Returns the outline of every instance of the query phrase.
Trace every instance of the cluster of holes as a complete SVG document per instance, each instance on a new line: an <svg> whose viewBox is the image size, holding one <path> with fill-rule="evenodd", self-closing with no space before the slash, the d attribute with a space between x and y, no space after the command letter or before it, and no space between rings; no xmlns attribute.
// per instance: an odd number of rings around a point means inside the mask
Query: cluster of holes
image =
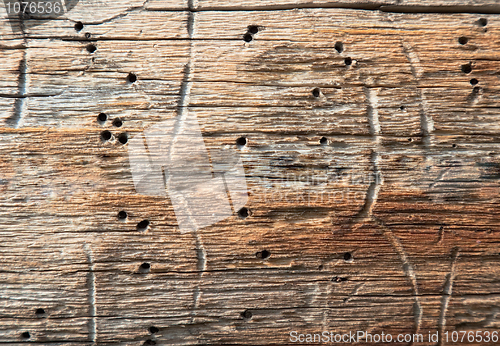
<svg viewBox="0 0 500 346"><path fill-rule="evenodd" d="M105 142L110 141L113 137L112 133L108 130L105 130L101 132L100 137L103 142ZM124 132L120 134L119 134L117 138L119 142L120 143L124 145L128 142L128 133ZM108 118L107 114L103 113L99 113L97 117L97 122L102 125L106 122ZM123 125L123 121L119 118L115 118L117 119L114 119L112 124L116 127L120 127Z"/></svg>
<svg viewBox="0 0 500 346"><path fill-rule="evenodd" d="M247 31L243 36L243 40L248 43L252 41L255 34L257 34L259 31L259 27L255 25L251 25L247 27Z"/></svg>
<svg viewBox="0 0 500 346"><path fill-rule="evenodd" d="M266 250L261 250L263 251L259 251L255 254L256 258L261 259L265 259L269 258L271 254L270 251Z"/></svg>
<svg viewBox="0 0 500 346"><path fill-rule="evenodd" d="M108 117L106 113L100 112L97 117L97 122L102 125L107 121ZM119 119L121 118L117 118L113 120L112 125L116 127L121 127L123 124L123 120Z"/></svg>

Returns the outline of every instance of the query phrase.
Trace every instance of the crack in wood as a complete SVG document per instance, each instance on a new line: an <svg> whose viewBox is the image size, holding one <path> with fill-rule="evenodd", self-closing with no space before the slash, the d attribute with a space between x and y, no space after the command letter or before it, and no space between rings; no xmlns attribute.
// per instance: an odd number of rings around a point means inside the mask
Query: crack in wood
<svg viewBox="0 0 500 346"><path fill-rule="evenodd" d="M419 333L421 326L423 313L422 306L420 299L417 277L400 240L396 237L392 231L383 221L379 219L372 215L372 218L378 225L382 227L384 237L389 241L392 246L396 251L402 262L405 275L410 281L411 286L412 286L415 303L413 308L414 312L415 326L415 333Z"/></svg>
<svg viewBox="0 0 500 346"><path fill-rule="evenodd" d="M451 252L451 262L450 271L447 275L443 290L441 309L438 324L439 329L439 333L442 337L446 324L446 316L448 308L449 302L451 298L455 276L456 276L456 265L459 255L459 248L454 248ZM440 338L440 345L442 346L444 343L444 338Z"/></svg>
<svg viewBox="0 0 500 346"><path fill-rule="evenodd" d="M87 276L87 285L89 293L88 299L90 307L90 317L88 325L89 327L89 338L92 343L96 343L97 339L97 330L96 319L97 315L96 310L96 299L95 276L95 267L92 252L88 244L84 244L84 250L88 261L89 269Z"/></svg>

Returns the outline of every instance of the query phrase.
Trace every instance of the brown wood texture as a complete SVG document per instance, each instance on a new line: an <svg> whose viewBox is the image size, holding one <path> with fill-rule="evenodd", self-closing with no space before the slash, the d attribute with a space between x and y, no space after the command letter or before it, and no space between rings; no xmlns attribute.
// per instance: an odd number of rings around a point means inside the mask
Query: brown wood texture
<svg viewBox="0 0 500 346"><path fill-rule="evenodd" d="M467 331L500 331L500 211L499 207L500 179L500 10L497 1L355 0L331 1L224 1L220 0L95 2L82 0L73 11L53 21L30 19L14 32L0 5L0 262L0 344L16 345L28 342L51 345L105 345L290 344L290 332L307 333L363 331L386 334ZM193 232L180 232L170 198L141 195L135 190L127 153L129 145L118 142L124 132L129 138L160 122L181 114L195 114L209 152L222 148L240 149L249 193L249 217L234 216ZM136 229L142 219L151 222L146 230ZM100 138L106 129L113 137L106 142ZM240 136L248 140L242 148L235 144ZM460 344L441 340L426 345ZM128 212L125 221L117 217L119 210ZM96 121L99 113L108 114L105 122ZM130 72L138 76L135 82L126 81ZM141 263L150 263L150 270L141 269ZM250 25L258 32L248 36ZM79 20L84 28L74 30Z"/></svg>

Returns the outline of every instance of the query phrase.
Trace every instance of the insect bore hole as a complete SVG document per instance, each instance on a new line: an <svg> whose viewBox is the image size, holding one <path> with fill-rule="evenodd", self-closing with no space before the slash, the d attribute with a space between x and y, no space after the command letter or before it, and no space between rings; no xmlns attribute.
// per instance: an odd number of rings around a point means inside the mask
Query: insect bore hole
<svg viewBox="0 0 500 346"><path fill-rule="evenodd" d="M129 73L127 77L127 81L130 83L133 83L137 81L137 76L133 73Z"/></svg>
<svg viewBox="0 0 500 346"><path fill-rule="evenodd" d="M114 119L112 125L113 123L113 126L117 127L121 127L123 125L123 121L119 118L115 118L117 119Z"/></svg>
<svg viewBox="0 0 500 346"><path fill-rule="evenodd" d="M128 134L126 133L122 133L118 136L118 140L121 144L125 145L128 141Z"/></svg>
<svg viewBox="0 0 500 346"><path fill-rule="evenodd" d="M338 41L339 42L336 42L334 47L335 49L338 53L342 53L344 50L344 46L342 42Z"/></svg>
<svg viewBox="0 0 500 346"><path fill-rule="evenodd" d="M149 220L144 220L140 221L137 225L137 230L140 231L144 231L148 228L150 224Z"/></svg>
<svg viewBox="0 0 500 346"><path fill-rule="evenodd" d="M126 220L128 216L128 215L126 211L120 211L117 216L118 216L118 219L122 221Z"/></svg>
<svg viewBox="0 0 500 346"><path fill-rule="evenodd" d="M149 328L149 332L152 334L155 334L159 332L159 328L155 327L156 326L152 326Z"/></svg>
<svg viewBox="0 0 500 346"><path fill-rule="evenodd" d="M240 209L239 208L238 215L239 217L243 219L247 218L250 214L250 212L248 208L244 207Z"/></svg>
<svg viewBox="0 0 500 346"><path fill-rule="evenodd" d="M109 141L112 137L112 135L110 131L106 130L101 132L101 140L105 142L105 141Z"/></svg>
<svg viewBox="0 0 500 346"><path fill-rule="evenodd" d="M256 258L261 259L266 259L270 257L271 253L267 250L263 250L256 253Z"/></svg>
<svg viewBox="0 0 500 346"><path fill-rule="evenodd" d="M247 143L247 139L244 137L239 137L236 141L237 146L242 147L246 145Z"/></svg>
<svg viewBox="0 0 500 346"><path fill-rule="evenodd" d="M83 29L84 25L83 24L81 21L79 21L75 23L74 27L75 31L79 32Z"/></svg>
<svg viewBox="0 0 500 346"><path fill-rule="evenodd" d="M151 267L150 263L145 262L141 264L139 270L143 273L149 272Z"/></svg>
<svg viewBox="0 0 500 346"><path fill-rule="evenodd" d="M319 97L321 93L320 88L314 88L312 91L312 95L316 98L318 98Z"/></svg>
<svg viewBox="0 0 500 346"><path fill-rule="evenodd" d="M92 54L93 53L97 50L97 48L94 44L90 44L86 46L86 50L90 53Z"/></svg>
<svg viewBox="0 0 500 346"><path fill-rule="evenodd" d="M253 315L251 311L247 309L247 310L244 311L240 314L242 318L247 320L252 318Z"/></svg>
<svg viewBox="0 0 500 346"><path fill-rule="evenodd" d="M99 113L97 117L97 121L100 123L104 123L107 119L107 114L103 113Z"/></svg>
<svg viewBox="0 0 500 346"><path fill-rule="evenodd" d="M461 66L461 71L464 73L468 74L472 71L472 67L471 63L467 63L469 64L465 64Z"/></svg>
<svg viewBox="0 0 500 346"><path fill-rule="evenodd" d="M249 33L253 35L258 33L259 31L259 27L255 25L251 25L249 26L248 27L248 33Z"/></svg>

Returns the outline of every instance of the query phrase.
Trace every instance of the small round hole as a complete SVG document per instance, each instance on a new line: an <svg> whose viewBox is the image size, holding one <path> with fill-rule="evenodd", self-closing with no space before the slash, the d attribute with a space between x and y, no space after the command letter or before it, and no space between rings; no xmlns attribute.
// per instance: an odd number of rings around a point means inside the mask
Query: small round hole
<svg viewBox="0 0 500 346"><path fill-rule="evenodd" d="M127 77L127 81L130 83L133 83L137 81L137 76L133 73L129 73Z"/></svg>
<svg viewBox="0 0 500 346"><path fill-rule="evenodd" d="M101 122L102 123L106 121L107 119L107 114L103 113L99 113L97 117L98 122Z"/></svg>
<svg viewBox="0 0 500 346"><path fill-rule="evenodd" d="M236 140L236 144L241 147L246 145L247 143L247 139L245 137L241 137Z"/></svg>
<svg viewBox="0 0 500 346"><path fill-rule="evenodd" d="M79 21L75 23L74 28L77 32L80 32L83 28L84 26L82 22L80 21Z"/></svg>
<svg viewBox="0 0 500 346"><path fill-rule="evenodd" d="M468 74L472 71L472 67L471 63L467 63L469 64L465 64L461 66L461 71L464 73Z"/></svg>
<svg viewBox="0 0 500 346"><path fill-rule="evenodd" d="M344 62L346 66L350 66L352 63L352 58L348 57L344 59Z"/></svg>
<svg viewBox="0 0 500 346"><path fill-rule="evenodd" d="M46 312L45 311L43 308L39 308L35 310L37 311L35 312L37 316L41 316L45 315Z"/></svg>
<svg viewBox="0 0 500 346"><path fill-rule="evenodd" d="M128 134L126 133L121 133L118 137L118 141L122 144L124 145L125 144L128 142Z"/></svg>
<svg viewBox="0 0 500 346"><path fill-rule="evenodd" d="M140 269L142 272L146 272L150 270L151 266L150 263L145 262L140 265Z"/></svg>
<svg viewBox="0 0 500 346"><path fill-rule="evenodd" d="M349 261L353 258L352 257L351 253L348 252L344 254L344 259L345 261Z"/></svg>
<svg viewBox="0 0 500 346"><path fill-rule="evenodd" d="M90 44L86 46L87 51L90 53L94 53L97 49L97 48L94 44Z"/></svg>
<svg viewBox="0 0 500 346"><path fill-rule="evenodd" d="M486 26L488 22L486 18L480 18L478 21L478 23L479 25L484 27L485 26Z"/></svg>
<svg viewBox="0 0 500 346"><path fill-rule="evenodd" d="M112 125L113 123L113 126L117 127L121 127L123 125L123 121L121 119L117 118L115 120L114 118Z"/></svg>
<svg viewBox="0 0 500 346"><path fill-rule="evenodd" d="M320 140L320 144L323 145L329 144L328 143L328 139L326 137L322 137Z"/></svg>
<svg viewBox="0 0 500 346"><path fill-rule="evenodd" d="M247 33L243 36L243 40L246 42L251 42L253 40L253 36L249 33Z"/></svg>
<svg viewBox="0 0 500 346"><path fill-rule="evenodd" d="M312 95L316 98L318 98L320 95L320 88L314 88L312 91Z"/></svg>
<svg viewBox="0 0 500 346"><path fill-rule="evenodd" d="M473 78L470 80L470 84L474 86L475 85L479 83L479 81L477 79Z"/></svg>
<svg viewBox="0 0 500 346"><path fill-rule="evenodd" d="M26 331L27 332L23 332L21 335L21 337L25 339L29 339L31 337L30 333Z"/></svg>
<svg viewBox="0 0 500 346"><path fill-rule="evenodd" d="M248 33L253 34L257 34L259 30L258 26L254 25L250 25L249 27L248 25Z"/></svg>
<svg viewBox="0 0 500 346"><path fill-rule="evenodd" d="M140 221L137 225L137 230L142 231L143 231L147 229L150 223L149 220L144 220Z"/></svg>
<svg viewBox="0 0 500 346"><path fill-rule="evenodd" d="M335 49L338 53L342 53L344 49L343 43L339 41L340 42L336 42L334 47Z"/></svg>
<svg viewBox="0 0 500 346"><path fill-rule="evenodd" d="M263 250L256 253L256 258L261 259L265 259L269 258L271 254L270 253L268 250Z"/></svg>
<svg viewBox="0 0 500 346"><path fill-rule="evenodd" d="M109 141L112 137L112 135L110 131L106 130L101 132L101 140L104 141Z"/></svg>
<svg viewBox="0 0 500 346"><path fill-rule="evenodd" d="M155 327L156 326L152 326L149 328L149 332L152 334L155 334L159 332L159 328Z"/></svg>
<svg viewBox="0 0 500 346"><path fill-rule="evenodd" d="M118 216L118 219L123 220L125 220L128 216L126 211L120 211L117 216Z"/></svg>
<svg viewBox="0 0 500 346"><path fill-rule="evenodd" d="M91 38L91 34L89 33L85 33L85 38L90 39Z"/></svg>
<svg viewBox="0 0 500 346"><path fill-rule="evenodd" d="M240 209L239 208L238 215L239 217L243 219L247 218L250 214L249 209L245 207L244 207Z"/></svg>
<svg viewBox="0 0 500 346"><path fill-rule="evenodd" d="M244 311L240 314L243 319L251 319L253 315L251 311L247 309L247 310Z"/></svg>
<svg viewBox="0 0 500 346"><path fill-rule="evenodd" d="M468 38L464 36L462 36L458 38L458 42L462 45L464 45L468 43Z"/></svg>

